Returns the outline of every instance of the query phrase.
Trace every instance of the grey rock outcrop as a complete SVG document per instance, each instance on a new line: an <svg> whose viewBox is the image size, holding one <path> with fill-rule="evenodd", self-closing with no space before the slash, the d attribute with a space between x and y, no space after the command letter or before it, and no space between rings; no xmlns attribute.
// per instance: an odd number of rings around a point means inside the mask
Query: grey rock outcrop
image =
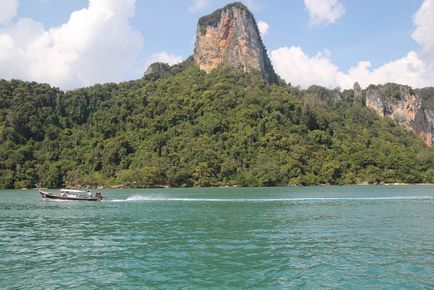
<svg viewBox="0 0 434 290"><path fill-rule="evenodd" d="M354 102L355 104L359 104L363 105L365 100L364 100L363 96L363 92L358 82L355 82L353 86L354 98Z"/></svg>
<svg viewBox="0 0 434 290"><path fill-rule="evenodd" d="M378 87L370 86L366 91L365 98L363 98L364 103L365 102L366 106L370 108L376 112L379 116L384 117L385 115L385 108L382 96L379 89L376 88Z"/></svg>
<svg viewBox="0 0 434 290"><path fill-rule="evenodd" d="M274 71L262 41L260 35L255 19L251 12L241 3L237 2L225 6L225 7L199 19L196 36L196 42L194 54L194 62L203 70L208 72L220 66L232 67L238 69L243 72L259 72L266 83L273 83L277 82L277 76Z"/></svg>
<svg viewBox="0 0 434 290"><path fill-rule="evenodd" d="M434 129L434 113L428 110L423 107L421 98L415 94L411 88L407 86L394 84L385 84L387 85L369 86L366 90L364 96L364 101L368 107L374 110L379 116L392 118L396 123L405 128L412 131L428 145L431 147L434 141L433 135Z"/></svg>
<svg viewBox="0 0 434 290"><path fill-rule="evenodd" d="M160 62L155 62L157 63L152 63L147 69L144 74L144 76L155 75L159 75L167 73L170 71L170 67L169 64Z"/></svg>

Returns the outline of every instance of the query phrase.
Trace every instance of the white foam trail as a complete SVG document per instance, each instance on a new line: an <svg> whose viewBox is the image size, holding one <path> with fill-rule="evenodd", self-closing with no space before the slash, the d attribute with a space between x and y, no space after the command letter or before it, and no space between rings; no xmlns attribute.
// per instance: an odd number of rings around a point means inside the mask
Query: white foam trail
<svg viewBox="0 0 434 290"><path fill-rule="evenodd" d="M110 202L126 202L149 201L178 201L201 202L278 202L317 201L355 201L362 200L360 201L381 200L430 200L434 198L433 196L403 196L381 197L326 197L322 197L314 198L316 197L296 198L187 198L165 197L160 197L144 196L134 195L136 196L131 196L126 199L120 199L110 200Z"/></svg>

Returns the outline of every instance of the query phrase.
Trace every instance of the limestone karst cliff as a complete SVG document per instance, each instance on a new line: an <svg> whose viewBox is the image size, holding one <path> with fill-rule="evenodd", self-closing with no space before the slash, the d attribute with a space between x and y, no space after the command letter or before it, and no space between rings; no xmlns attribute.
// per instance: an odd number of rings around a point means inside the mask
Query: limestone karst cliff
<svg viewBox="0 0 434 290"><path fill-rule="evenodd" d="M181 69L193 63L202 70L209 72L218 67L228 67L235 68L242 72L259 73L267 84L276 83L279 79L274 71L262 40L254 16L243 3L235 2L200 18L197 27L194 55L182 63L177 65ZM423 104L423 99L408 86L393 84L380 85L376 86L372 85L363 91L358 83L355 83L352 92L354 105L367 106L376 112L379 116L392 118L396 123L405 128L412 131L423 140L427 145L432 146L434 142L434 112L431 105L431 110ZM145 79L156 79L170 74L171 68L168 64L154 63L145 71ZM319 96L323 94L333 103L342 102L344 97L339 90L324 92L322 87L313 85L307 91L310 95ZM429 89L424 93L432 95Z"/></svg>
<svg viewBox="0 0 434 290"><path fill-rule="evenodd" d="M363 101L366 105L368 107L374 110L379 116L392 118L396 123L405 128L412 131L420 137L427 145L432 146L434 142L434 117L433 119L434 113L423 106L422 99L408 86L388 83L390 84L376 86L370 85L363 93Z"/></svg>
<svg viewBox="0 0 434 290"><path fill-rule="evenodd" d="M200 18L198 23L196 37L196 42L194 54L194 62L203 70L208 72L220 66L233 67L238 69L243 72L258 72L267 83L273 83L277 81L277 77L274 71L264 46L254 17L247 7L241 3L236 2L217 10L211 14Z"/></svg>
<svg viewBox="0 0 434 290"><path fill-rule="evenodd" d="M319 100L326 106L337 106L340 102L344 102L358 106L368 107L381 117L389 117L397 124L402 127L413 132L429 146L433 146L434 142L434 114L432 102L434 89L428 88L415 90L408 86L398 84L390 83L383 85L369 85L364 91L356 81L352 90L346 90L342 92L336 89L333 90L314 85L307 89L304 98L308 98L311 96Z"/></svg>

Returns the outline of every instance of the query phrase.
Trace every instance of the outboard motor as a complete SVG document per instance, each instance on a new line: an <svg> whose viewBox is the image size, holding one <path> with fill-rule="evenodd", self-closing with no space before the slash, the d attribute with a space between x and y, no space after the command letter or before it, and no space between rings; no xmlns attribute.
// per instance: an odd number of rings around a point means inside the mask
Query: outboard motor
<svg viewBox="0 0 434 290"><path fill-rule="evenodd" d="M103 195L102 197L101 193L97 192L95 198L96 196L97 201L101 201L103 199Z"/></svg>

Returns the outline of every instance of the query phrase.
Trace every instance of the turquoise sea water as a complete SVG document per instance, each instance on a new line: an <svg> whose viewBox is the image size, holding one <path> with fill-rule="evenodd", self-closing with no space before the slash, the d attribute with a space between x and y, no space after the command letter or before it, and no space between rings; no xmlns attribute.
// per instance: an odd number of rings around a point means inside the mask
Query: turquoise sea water
<svg viewBox="0 0 434 290"><path fill-rule="evenodd" d="M302 288L311 289L326 288L341 289L392 288L434 289L434 186L418 186L362 186L340 187L271 188L151 189L131 190L102 190L103 194L111 199L99 203L85 202L60 202L43 200L35 190L23 191L0 191L0 289L78 289L97 288L128 289L159 288Z"/></svg>

